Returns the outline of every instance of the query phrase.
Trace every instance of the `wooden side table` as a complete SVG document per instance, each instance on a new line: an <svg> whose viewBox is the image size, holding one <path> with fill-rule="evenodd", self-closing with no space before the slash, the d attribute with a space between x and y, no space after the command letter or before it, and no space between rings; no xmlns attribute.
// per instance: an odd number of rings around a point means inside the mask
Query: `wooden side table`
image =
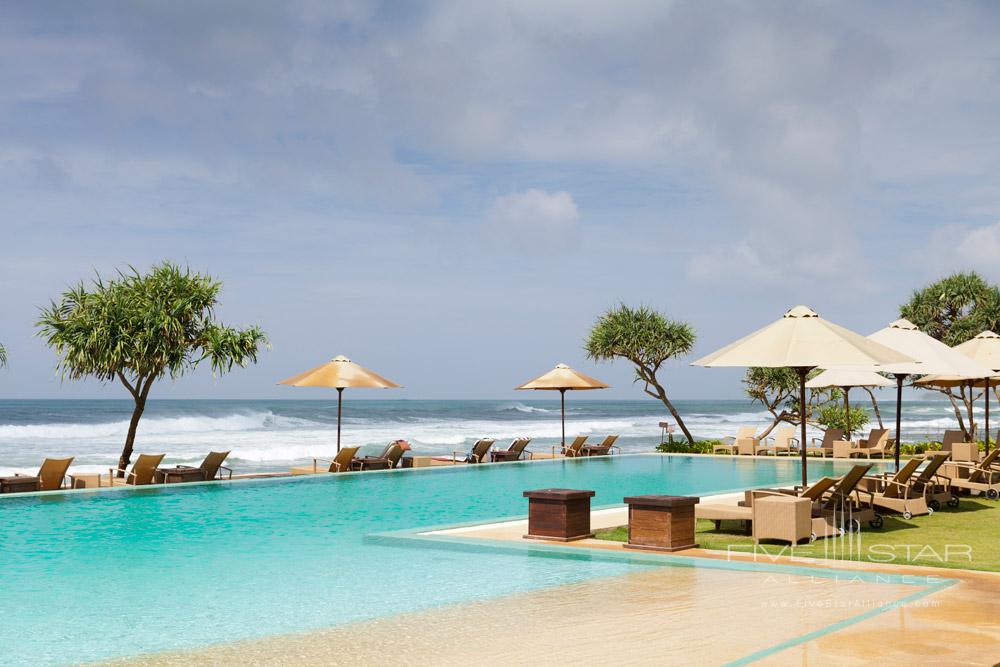
<svg viewBox="0 0 1000 667"><path fill-rule="evenodd" d="M644 495L623 498L629 507L628 540L624 547L629 548L672 552L697 547L695 540L695 505L699 503L699 497L672 496L668 495Z"/></svg>
<svg viewBox="0 0 1000 667"><path fill-rule="evenodd" d="M205 481L205 473L201 468L185 467L176 467L174 468L159 468L154 471L154 483L161 484L193 482L198 481Z"/></svg>
<svg viewBox="0 0 1000 667"><path fill-rule="evenodd" d="M551 488L523 492L523 496L529 499L528 533L523 538L561 541L570 541L593 537L590 527L590 499L595 495L595 491Z"/></svg>
<svg viewBox="0 0 1000 667"><path fill-rule="evenodd" d="M40 488L40 478L35 476L12 476L8 477L0 477L0 493L17 493L38 491Z"/></svg>

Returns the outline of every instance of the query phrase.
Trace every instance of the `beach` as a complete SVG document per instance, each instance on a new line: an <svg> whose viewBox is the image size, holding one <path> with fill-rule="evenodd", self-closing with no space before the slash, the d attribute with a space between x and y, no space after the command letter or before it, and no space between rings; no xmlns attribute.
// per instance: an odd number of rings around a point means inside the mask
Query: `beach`
<svg viewBox="0 0 1000 667"><path fill-rule="evenodd" d="M335 454L336 400L151 400L138 430L136 452L167 453L166 463L198 465L209 450L233 450L227 462L238 473L281 471L316 456L329 457ZM368 453L378 453L387 442L403 437L413 445L415 454L450 456L453 451L467 451L476 438L491 437L503 444L518 436L533 437L529 450L548 452L560 442L559 400L386 400L352 399L344 410L344 445L363 445ZM83 471L106 471L119 457L131 410L131 400L1 400L0 405L0 475L36 468L46 456L75 456L74 468ZM670 420L662 405L652 400L628 401L575 399L567 402L567 435L586 434L594 440L613 433L621 436L617 443L624 452L651 452L661 438L660 420ZM676 400L676 405L694 435L701 440L733 436L738 426L770 424L769 413L747 400L715 401ZM903 441L939 439L944 429L957 427L948 402L907 400L902 421ZM884 422L890 426L895 414L887 399L881 407ZM855 400L860 407L866 404L859 395Z"/></svg>

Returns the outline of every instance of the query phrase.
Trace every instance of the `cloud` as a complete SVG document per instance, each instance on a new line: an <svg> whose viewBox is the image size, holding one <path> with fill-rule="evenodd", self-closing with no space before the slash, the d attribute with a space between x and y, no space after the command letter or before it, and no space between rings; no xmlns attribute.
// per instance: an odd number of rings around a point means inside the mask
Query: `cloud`
<svg viewBox="0 0 1000 667"><path fill-rule="evenodd" d="M566 241L576 228L579 220L579 209L568 191L548 192L537 188L496 197L487 212L487 229L492 236L503 239L521 248L530 248L540 243L545 245Z"/></svg>
<svg viewBox="0 0 1000 667"><path fill-rule="evenodd" d="M932 232L926 242L914 255L915 260L923 266L926 275L936 277L952 271L975 270L989 279L1000 280L1000 221L979 226L952 224L942 226Z"/></svg>

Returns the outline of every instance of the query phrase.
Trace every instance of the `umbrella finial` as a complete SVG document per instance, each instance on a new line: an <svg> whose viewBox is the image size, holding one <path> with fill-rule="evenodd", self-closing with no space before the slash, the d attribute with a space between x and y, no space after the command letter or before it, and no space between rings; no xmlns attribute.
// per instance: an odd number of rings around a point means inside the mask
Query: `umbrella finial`
<svg viewBox="0 0 1000 667"><path fill-rule="evenodd" d="M814 318L819 317L817 313L807 306L802 305L798 305L787 311L784 316L786 318Z"/></svg>
<svg viewBox="0 0 1000 667"><path fill-rule="evenodd" d="M889 324L889 328L893 329L914 330L918 330L918 327L908 320L904 318L901 318Z"/></svg>

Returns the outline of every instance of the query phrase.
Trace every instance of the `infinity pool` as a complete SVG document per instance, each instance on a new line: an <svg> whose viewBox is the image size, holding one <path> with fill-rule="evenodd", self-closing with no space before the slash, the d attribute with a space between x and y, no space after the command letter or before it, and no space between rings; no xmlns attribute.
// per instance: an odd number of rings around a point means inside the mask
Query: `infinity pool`
<svg viewBox="0 0 1000 667"><path fill-rule="evenodd" d="M0 599L4 607L0 643L4 664L66 664L309 630L458 602L473 601L653 568L652 564L561 558L533 558L527 553L484 550L478 553L393 546L364 538L375 533L525 515L524 489L551 487L594 489L594 506L619 504L625 495L652 493L702 495L761 485L796 483L799 478L798 461L638 455L538 462L137 489L128 491L77 493L0 498ZM827 461L810 461L811 477L842 473L846 468Z"/></svg>

